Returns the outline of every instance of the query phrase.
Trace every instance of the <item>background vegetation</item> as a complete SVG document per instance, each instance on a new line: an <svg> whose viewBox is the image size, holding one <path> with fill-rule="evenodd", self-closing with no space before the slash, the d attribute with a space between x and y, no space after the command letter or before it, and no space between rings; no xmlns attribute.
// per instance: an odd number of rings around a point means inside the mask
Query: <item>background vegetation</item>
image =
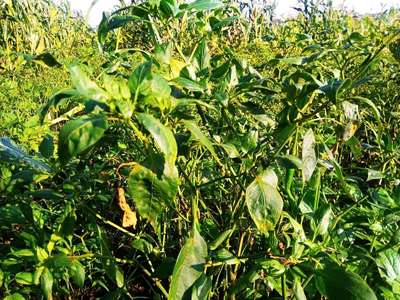
<svg viewBox="0 0 400 300"><path fill-rule="evenodd" d="M333 9L329 2L299 0L298 17L285 21L273 21L273 7L246 10L238 4L209 0L180 3L173 0L153 0L119 7L113 14L105 14L96 31L88 27L82 17L72 14L67 4L56 5L49 0L31 1L2 0L0 6L0 296L6 299L363 299L400 299L400 170L400 104L398 86L400 51L398 12L393 10L374 16L355 17Z"/></svg>

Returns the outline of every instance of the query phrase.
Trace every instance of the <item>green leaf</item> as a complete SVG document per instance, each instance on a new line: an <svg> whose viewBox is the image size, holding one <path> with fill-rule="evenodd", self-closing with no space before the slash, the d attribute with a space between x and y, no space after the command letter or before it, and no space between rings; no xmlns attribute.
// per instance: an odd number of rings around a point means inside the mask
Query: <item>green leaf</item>
<svg viewBox="0 0 400 300"><path fill-rule="evenodd" d="M330 79L326 84L320 87L320 90L325 93L328 99L334 103L336 103L338 97L340 93L341 92L342 92L350 86L352 82L348 79L343 80L335 79Z"/></svg>
<svg viewBox="0 0 400 300"><path fill-rule="evenodd" d="M4 273L0 268L0 288L3 286L5 274Z"/></svg>
<svg viewBox="0 0 400 300"><path fill-rule="evenodd" d="M328 232L328 228L330 223L332 212L332 211L329 205L324 211L321 218L319 223L317 229L318 234L323 235L324 235Z"/></svg>
<svg viewBox="0 0 400 300"><path fill-rule="evenodd" d="M109 95L94 82L90 80L88 76L81 70L79 66L75 65L70 68L71 77L72 83L78 95L85 99L89 99L98 101L103 102L109 98Z"/></svg>
<svg viewBox="0 0 400 300"><path fill-rule="evenodd" d="M111 260L107 260L106 263L106 268L105 268L107 276L113 281L114 281L118 288L122 288L124 285L125 280L124 279L124 275L122 271L121 271L119 267L115 262Z"/></svg>
<svg viewBox="0 0 400 300"><path fill-rule="evenodd" d="M108 127L107 119L102 114L88 117L86 116L67 122L61 130L59 134L59 156L61 161L65 162L85 151L99 141Z"/></svg>
<svg viewBox="0 0 400 300"><path fill-rule="evenodd" d="M53 299L52 295L53 281L53 276L49 269L47 268L45 268L41 276L41 289L46 300L51 300Z"/></svg>
<svg viewBox="0 0 400 300"><path fill-rule="evenodd" d="M380 272L381 276L391 285L395 285L400 286L400 256L398 252L392 249L388 249L378 254L378 258L375 260Z"/></svg>
<svg viewBox="0 0 400 300"><path fill-rule="evenodd" d="M46 158L49 158L53 156L54 150L53 138L52 136L47 134L43 139L40 145L39 146L39 150L42 155Z"/></svg>
<svg viewBox="0 0 400 300"><path fill-rule="evenodd" d="M52 54L48 53L43 53L33 57L33 61L39 62L49 67L58 67L62 66L56 59Z"/></svg>
<svg viewBox="0 0 400 300"><path fill-rule="evenodd" d="M143 239L134 239L136 240L132 241L131 246L135 249L140 251L148 255L152 253L153 249L153 248L152 244L147 241Z"/></svg>
<svg viewBox="0 0 400 300"><path fill-rule="evenodd" d="M40 267L36 267L33 277L33 284L38 285L40 282L40 278L45 268L44 266L38 266Z"/></svg>
<svg viewBox="0 0 400 300"><path fill-rule="evenodd" d="M259 231L263 233L273 230L280 217L283 207L283 201L279 193L275 187L269 183L265 182L265 176L259 174L255 179L248 187L246 190L246 204L251 217L255 223Z"/></svg>
<svg viewBox="0 0 400 300"><path fill-rule="evenodd" d="M173 207L174 203L173 202L178 189L178 184L177 179L173 179L165 176L160 180L157 175L150 170L140 165L135 165L128 178L128 190L141 217L147 219L153 227L156 232L159 232L160 228L160 222L165 218L165 210L169 207Z"/></svg>
<svg viewBox="0 0 400 300"><path fill-rule="evenodd" d="M212 288L212 281L208 276L203 273L196 281L193 286L192 291L191 300L204 300L209 299L209 295Z"/></svg>
<svg viewBox="0 0 400 300"><path fill-rule="evenodd" d="M157 147L164 154L165 160L164 169L164 173L167 177L176 178L178 175L177 170L175 166L175 162L177 157L177 146L175 138L171 130L165 126L158 120L151 115L142 113L138 115L138 119L151 134L153 137Z"/></svg>
<svg viewBox="0 0 400 300"><path fill-rule="evenodd" d="M233 229L228 229L223 232L212 242L209 245L210 250L214 250L218 248L232 233L235 230Z"/></svg>
<svg viewBox="0 0 400 300"><path fill-rule="evenodd" d="M116 267L115 278L115 282L116 280L117 287L122 288L124 284L124 275L122 271L121 272L120 268Z"/></svg>
<svg viewBox="0 0 400 300"><path fill-rule="evenodd" d="M203 273L207 255L207 245L195 227L193 230L192 236L188 238L180 252L174 267L168 299L171 300L184 300L191 299L193 284L200 278Z"/></svg>
<svg viewBox="0 0 400 300"><path fill-rule="evenodd" d="M160 6L161 10L166 16L167 17L175 17L180 11L179 6L176 0L160 0Z"/></svg>
<svg viewBox="0 0 400 300"><path fill-rule="evenodd" d="M370 189L371 198L377 203L385 206L394 208L399 206L399 205L390 195L384 188L380 187L371 191Z"/></svg>
<svg viewBox="0 0 400 300"><path fill-rule="evenodd" d="M222 164L221 163L210 140L205 135L197 125L197 124L192 121L186 120L183 121L183 122L185 126L192 134L195 139L199 141L202 145L208 149L218 164Z"/></svg>
<svg viewBox="0 0 400 300"><path fill-rule="evenodd" d="M213 253L212 257L217 261L223 262L224 264L229 265L235 265L241 262L240 261L233 253L224 248L219 250L214 253Z"/></svg>
<svg viewBox="0 0 400 300"><path fill-rule="evenodd" d="M268 168L259 175L259 176L264 183L270 185L275 188L279 187L278 186L278 178L276 174L273 169L269 168Z"/></svg>
<svg viewBox="0 0 400 300"><path fill-rule="evenodd" d="M74 89L64 89L59 91L53 95L40 112L40 123L44 123L43 122L51 107L56 108L65 103L71 98L77 95L77 91Z"/></svg>
<svg viewBox="0 0 400 300"><path fill-rule="evenodd" d="M202 39L202 40L198 45L195 51L194 56L194 60L192 64L197 72L203 71L202 70L210 67L210 57L207 45L205 39Z"/></svg>
<svg viewBox="0 0 400 300"><path fill-rule="evenodd" d="M15 160L18 161L22 161L29 165L33 168L39 171L51 172L52 170L50 166L43 162L39 160L35 159L31 156L27 154L21 149L10 139L6 137L0 137L0 161L3 159L11 161Z"/></svg>
<svg viewBox="0 0 400 300"><path fill-rule="evenodd" d="M5 297L4 300L25 300L25 299L22 295L18 293L15 293L11 295Z"/></svg>
<svg viewBox="0 0 400 300"><path fill-rule="evenodd" d="M173 80L173 83L177 85L178 87L186 89L193 92L203 92L206 90L206 86L199 83L190 79L189 79L182 77L178 77Z"/></svg>
<svg viewBox="0 0 400 300"><path fill-rule="evenodd" d="M18 284L25 285L32 285L33 283L33 274L30 272L20 272L15 275L15 280Z"/></svg>
<svg viewBox="0 0 400 300"><path fill-rule="evenodd" d="M132 94L136 94L140 92L140 88L142 83L147 79L151 79L151 66L152 66L151 62L147 62L138 66L129 78L128 84Z"/></svg>
<svg viewBox="0 0 400 300"><path fill-rule="evenodd" d="M317 165L317 159L314 148L315 148L315 141L314 134L311 128L306 133L303 140L302 157L302 173L304 182L305 182L309 181Z"/></svg>
<svg viewBox="0 0 400 300"><path fill-rule="evenodd" d="M58 253L54 255L53 255L46 260L46 266L47 266L53 269L58 269L68 267L72 266L71 265L71 259L64 253Z"/></svg>
<svg viewBox="0 0 400 300"><path fill-rule="evenodd" d="M157 74L153 74L152 77L150 85L150 90L151 94L149 95L160 98L165 98L171 95L171 89L167 81L161 75Z"/></svg>
<svg viewBox="0 0 400 300"><path fill-rule="evenodd" d="M294 298L292 299L297 300L307 300L305 293L300 281L297 278L294 283L293 290Z"/></svg>
<svg viewBox="0 0 400 300"><path fill-rule="evenodd" d="M371 169L367 169L368 174L367 181L378 180L385 178L385 174L380 171Z"/></svg>
<svg viewBox="0 0 400 300"><path fill-rule="evenodd" d="M98 27L97 32L98 40L100 45L103 46L105 42L107 36L109 32L117 28L121 27L130 22L136 20L140 20L140 18L136 16L129 16L113 15L109 18L106 13L103 13L102 19Z"/></svg>
<svg viewBox="0 0 400 300"><path fill-rule="evenodd" d="M377 300L376 296L373 291L363 279L358 275L352 272L347 271L343 268L333 264L329 264L322 270L316 271L317 279L323 284L318 286L320 293L326 296L330 299L342 299L365 300Z"/></svg>
<svg viewBox="0 0 400 300"><path fill-rule="evenodd" d="M188 10L201 11L208 10L212 10L223 7L224 6L223 2L222 2L218 0L196 0L196 1L189 3L187 7Z"/></svg>
<svg viewBox="0 0 400 300"><path fill-rule="evenodd" d="M357 42L363 42L361 41L365 40L365 38L361 33L357 32L352 32L349 37L350 40Z"/></svg>
<svg viewBox="0 0 400 300"><path fill-rule="evenodd" d="M278 163L283 167L289 169L301 169L303 164L302 160L299 158L293 155L280 155L282 156L278 156L277 159Z"/></svg>
<svg viewBox="0 0 400 300"><path fill-rule="evenodd" d="M70 268L71 276L74 282L79 288L83 288L84 287L85 277L85 270L83 266L79 261L75 260L74 260L71 265Z"/></svg>

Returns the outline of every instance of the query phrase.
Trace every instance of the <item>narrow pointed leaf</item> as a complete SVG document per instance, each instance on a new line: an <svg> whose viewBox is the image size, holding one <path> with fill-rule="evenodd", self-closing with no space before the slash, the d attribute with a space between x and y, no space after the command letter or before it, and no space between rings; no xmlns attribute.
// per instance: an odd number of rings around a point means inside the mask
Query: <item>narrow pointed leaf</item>
<svg viewBox="0 0 400 300"><path fill-rule="evenodd" d="M208 149L216 161L220 164L221 164L213 145L206 135L205 135L197 125L197 124L192 121L186 120L183 121L183 122L185 126L192 134L195 139L199 141L202 145Z"/></svg>
<svg viewBox="0 0 400 300"><path fill-rule="evenodd" d="M175 166L175 162L177 157L177 146L175 138L171 130L165 126L158 120L152 116L148 114L142 113L138 115L138 119L151 134L153 137L157 147L164 154L165 158L164 171L164 175L172 178L177 177L177 171Z"/></svg>
<svg viewBox="0 0 400 300"><path fill-rule="evenodd" d="M51 167L45 163L39 160L35 159L31 156L27 154L20 148L9 138L5 137L0 137L0 160L4 159L12 161L13 160L22 161L29 165L35 169L40 171L51 172Z"/></svg>
<svg viewBox="0 0 400 300"><path fill-rule="evenodd" d="M313 131L310 128L306 133L303 140L302 157L302 171L303 179L305 182L309 181L316 167L317 163L317 158L315 152L315 139Z"/></svg>

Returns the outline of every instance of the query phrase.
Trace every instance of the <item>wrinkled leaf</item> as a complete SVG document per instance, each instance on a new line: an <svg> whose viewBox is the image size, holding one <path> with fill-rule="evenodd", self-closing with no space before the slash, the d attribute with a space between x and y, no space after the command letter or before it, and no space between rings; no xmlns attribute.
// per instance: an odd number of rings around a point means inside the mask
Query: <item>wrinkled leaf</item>
<svg viewBox="0 0 400 300"><path fill-rule="evenodd" d="M178 189L178 183L176 179L172 179L164 176L160 179L150 170L140 165L136 165L131 172L128 179L128 190L141 217L147 219L156 231L159 232L159 227L161 220L163 220L165 216L165 211L168 207L172 207L174 199Z"/></svg>

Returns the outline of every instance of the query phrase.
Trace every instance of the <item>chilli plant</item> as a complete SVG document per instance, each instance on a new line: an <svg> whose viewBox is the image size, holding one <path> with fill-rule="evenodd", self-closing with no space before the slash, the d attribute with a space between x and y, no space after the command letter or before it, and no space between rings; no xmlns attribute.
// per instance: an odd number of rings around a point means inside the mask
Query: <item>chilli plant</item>
<svg viewBox="0 0 400 300"><path fill-rule="evenodd" d="M231 44L230 36L238 23L245 22L235 6L215 0L202 0L181 4L172 0L158 0L122 7L109 16L105 14L98 28L99 55L105 62L100 68L74 62L67 65L72 85L55 93L40 112L40 121L48 130L38 147L39 153L31 155L6 136L0 139L1 171L0 186L1 240L0 281L5 299L56 298L159 299L397 299L400 292L399 220L400 198L399 175L398 97L396 92L391 101L380 99L394 94L398 64L398 33L393 23L379 29L367 20L355 21L350 30L338 30L336 36L324 31L328 40L320 40L321 26L311 26L318 18L299 18L298 22L274 26L269 42L271 59L255 66L238 56L237 42ZM136 25L143 29L143 39L127 41L123 32L133 33ZM331 12L322 22L330 22L343 17ZM304 26L313 32L301 33ZM344 21L334 26L347 26ZM280 38L279 29L286 32Z"/></svg>

